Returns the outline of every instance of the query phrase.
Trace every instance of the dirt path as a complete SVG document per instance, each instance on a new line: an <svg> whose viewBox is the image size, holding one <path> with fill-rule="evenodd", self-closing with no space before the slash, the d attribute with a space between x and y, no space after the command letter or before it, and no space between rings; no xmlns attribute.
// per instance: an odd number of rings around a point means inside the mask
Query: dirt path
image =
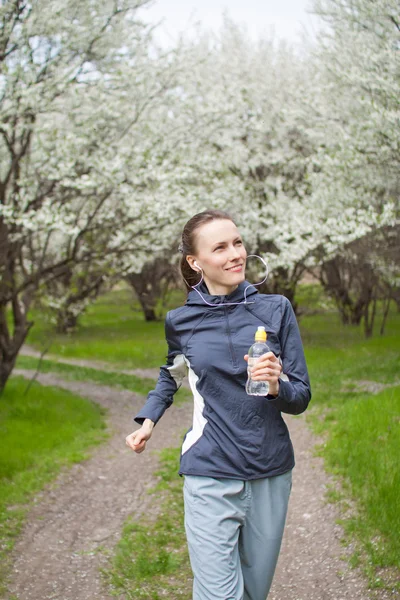
<svg viewBox="0 0 400 600"><path fill-rule="evenodd" d="M154 452L147 451L137 456L124 445L125 436L135 428L131 418L143 403L143 398L129 392L82 382L65 382L53 375L43 373L38 379L41 384L59 386L91 399L109 410L108 424L111 436L108 442L94 451L93 457L62 474L52 486L37 499L22 534L15 547L14 556L13 575L9 590L20 600L112 600L102 587L99 570L106 560L101 552L95 552L103 548L112 548L119 538L123 522L130 514L139 515L145 511L156 511L157 498L147 493L148 488L153 486L156 480L153 474L158 465L158 459ZM151 442L151 450L179 445L182 431L191 420L192 407L187 403L172 408L164 415L162 427L156 427ZM16 373L30 377L32 372L20 370Z"/></svg>
<svg viewBox="0 0 400 600"><path fill-rule="evenodd" d="M284 416L288 425L296 456L296 466L293 473L293 485L286 528L275 578L268 600L366 600L373 597L381 600L392 597L382 592L376 596L371 596L367 589L366 582L356 570L350 569L347 561L342 558L345 554L345 550L340 542L342 531L335 521L339 518L337 507L325 501L325 492L331 480L324 470L322 459L313 456L313 448L316 442L315 438L305 423L305 414L298 417Z"/></svg>
<svg viewBox="0 0 400 600"><path fill-rule="evenodd" d="M109 363L101 361L62 357L50 354L45 354L42 359L80 367L84 367L96 369L108 372L117 372L128 375L135 375L144 378L157 378L160 370L155 368L145 369L125 369L121 370ZM41 353L33 347L26 345L24 345L21 350L21 355L39 359L41 357Z"/></svg>
<svg viewBox="0 0 400 600"><path fill-rule="evenodd" d="M98 571L105 559L101 552L95 553L101 547L111 548L118 539L123 521L130 514L140 515L143 511L156 510L156 498L145 491L155 483L153 473L157 466L157 457L149 451L137 457L124 447L124 437L131 428L131 416L144 400L130 393L87 383L64 382L52 375L41 375L38 380L44 384L58 385L90 398L109 409L109 422L112 435L108 443L94 452L93 458L74 467L60 477L50 490L43 493L33 508L24 531L16 546L13 577L10 589L19 600L112 600L102 586ZM295 449L297 462L287 526L277 572L269 600L358 600L400 598L382 591L371 597L362 577L343 560L344 549L340 542L341 528L334 523L339 516L335 506L325 503L325 492L330 480L323 469L322 460L313 456L314 439L302 417L286 417ZM177 445L183 429L190 424L192 408L189 403L169 409L156 429L151 442L153 449Z"/></svg>

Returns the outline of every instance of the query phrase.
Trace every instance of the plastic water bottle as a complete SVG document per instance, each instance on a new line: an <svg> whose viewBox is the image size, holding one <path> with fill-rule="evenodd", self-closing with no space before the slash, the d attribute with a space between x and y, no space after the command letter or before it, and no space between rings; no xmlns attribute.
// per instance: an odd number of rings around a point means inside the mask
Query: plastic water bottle
<svg viewBox="0 0 400 600"><path fill-rule="evenodd" d="M260 357L270 351L270 349L266 342L267 338L267 334L264 326L259 326L255 334L255 343L250 348L248 352L248 379L246 385L246 391L248 395L265 396L269 394L269 383L266 381L253 381L251 377L250 368L255 365Z"/></svg>

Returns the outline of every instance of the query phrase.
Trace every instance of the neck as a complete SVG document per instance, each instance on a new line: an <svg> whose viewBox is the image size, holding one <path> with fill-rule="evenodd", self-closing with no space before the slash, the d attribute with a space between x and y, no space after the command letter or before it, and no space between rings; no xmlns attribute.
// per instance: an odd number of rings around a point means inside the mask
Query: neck
<svg viewBox="0 0 400 600"><path fill-rule="evenodd" d="M230 286L219 285L217 284L208 282L206 278L204 278L210 295L228 295L232 293L233 291L237 289L238 285Z"/></svg>

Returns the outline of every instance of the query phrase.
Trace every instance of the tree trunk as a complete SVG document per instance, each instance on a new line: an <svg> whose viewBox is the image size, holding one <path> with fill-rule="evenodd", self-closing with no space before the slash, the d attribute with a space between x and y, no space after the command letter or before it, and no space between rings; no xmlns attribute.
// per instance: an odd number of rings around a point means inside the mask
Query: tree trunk
<svg viewBox="0 0 400 600"><path fill-rule="evenodd" d="M10 376L15 365L17 354L16 354L14 358L12 360L8 361L7 362L2 360L0 363L0 396L1 396L8 380L9 376Z"/></svg>
<svg viewBox="0 0 400 600"><path fill-rule="evenodd" d="M20 350L33 323L26 320L26 313L16 306L17 301L16 298L13 304L14 328L13 336L10 336L9 328L6 316L6 306L0 306L0 397L13 370Z"/></svg>
<svg viewBox="0 0 400 600"><path fill-rule="evenodd" d="M84 312L89 301L94 301L98 296L104 281L104 273L91 272L87 266L78 266L75 271L74 265L67 265L60 272L57 277L49 281L46 285L46 292L53 298L57 300L56 305L58 307L51 310L55 314L56 324L55 328L58 333L64 334L72 332L77 328L79 319ZM62 304L58 302L62 299Z"/></svg>
<svg viewBox="0 0 400 600"><path fill-rule="evenodd" d="M78 324L78 320L81 315L70 312L66 309L58 312L57 314L56 329L57 333L64 334L70 333L76 330Z"/></svg>
<svg viewBox="0 0 400 600"><path fill-rule="evenodd" d="M156 307L158 299L161 294L160 284L157 282L147 282L146 279L142 279L140 274L131 274L126 278L133 288L140 303L146 321L150 322L160 320L156 313Z"/></svg>
<svg viewBox="0 0 400 600"><path fill-rule="evenodd" d="M392 299L395 301L397 309L397 312L400 313L400 288L396 287L392 292Z"/></svg>
<svg viewBox="0 0 400 600"><path fill-rule="evenodd" d="M142 269L142 273L130 273L125 278L134 290L142 308L144 316L146 321L156 321L161 319L157 312L157 305L159 301L165 293L166 289L172 284L177 284L177 280L175 270L167 260L159 258L145 264Z"/></svg>
<svg viewBox="0 0 400 600"><path fill-rule="evenodd" d="M376 282L369 264L365 262L363 254L358 255L339 255L327 262L322 264L320 274L320 281L326 292L334 299L340 315L341 320L344 325L352 325L359 326L364 317L364 330L368 331L370 326L369 321L371 315L369 309L372 298L372 290Z"/></svg>
<svg viewBox="0 0 400 600"><path fill-rule="evenodd" d="M340 314L341 320L344 325L360 325L360 324L365 312L365 301L360 297L356 302L352 299L347 288L347 280L336 271L334 280L329 277L324 281L322 283L325 290L329 295L333 296Z"/></svg>
<svg viewBox="0 0 400 600"><path fill-rule="evenodd" d="M295 296L298 282L300 279L305 269L302 264L298 264L291 273L288 269L280 268L276 269L271 277L268 277L267 281L257 287L260 293L271 294L277 294L285 296L290 302L296 315L298 312L298 305L295 301ZM247 279L256 281L257 277L250 270Z"/></svg>
<svg viewBox="0 0 400 600"><path fill-rule="evenodd" d="M159 320L155 311L155 310L154 306L150 306L146 304L146 299L141 299L143 298L139 297L139 300L142 307L146 322L150 322Z"/></svg>
<svg viewBox="0 0 400 600"><path fill-rule="evenodd" d="M370 310L370 303L367 304L365 309L364 324L364 329L365 337L368 338L372 337L376 311L377 298L374 296L372 303L371 313Z"/></svg>
<svg viewBox="0 0 400 600"><path fill-rule="evenodd" d="M364 304L362 303L357 303L352 309L350 315L350 324L355 325L360 325L363 315L364 308Z"/></svg>
<svg viewBox="0 0 400 600"><path fill-rule="evenodd" d="M389 296L386 300L383 317L380 330L380 335L383 335L385 330L386 323L389 312L389 310L391 302L391 298Z"/></svg>

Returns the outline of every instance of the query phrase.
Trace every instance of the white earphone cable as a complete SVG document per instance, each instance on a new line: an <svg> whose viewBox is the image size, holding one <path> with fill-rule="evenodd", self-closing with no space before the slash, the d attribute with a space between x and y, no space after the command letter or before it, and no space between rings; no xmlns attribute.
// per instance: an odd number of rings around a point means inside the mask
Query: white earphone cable
<svg viewBox="0 0 400 600"><path fill-rule="evenodd" d="M259 258L264 265L266 269L266 274L262 281L252 284L247 285L244 291L244 301L240 302L229 302L217 304L213 304L207 301L204 297L202 293L197 289L201 284L204 280L203 269L195 263L198 268L200 268L201 274L201 278L199 282L195 285L190 287L197 292L204 302L207 305L213 308L218 308L222 306L238 305L243 304L253 304L255 301L247 301L247 291L249 287L254 287L258 286L262 284L267 280L269 273L269 268L266 262L261 256L253 254L254 255L248 255L246 260L249 258L254 257Z"/></svg>

